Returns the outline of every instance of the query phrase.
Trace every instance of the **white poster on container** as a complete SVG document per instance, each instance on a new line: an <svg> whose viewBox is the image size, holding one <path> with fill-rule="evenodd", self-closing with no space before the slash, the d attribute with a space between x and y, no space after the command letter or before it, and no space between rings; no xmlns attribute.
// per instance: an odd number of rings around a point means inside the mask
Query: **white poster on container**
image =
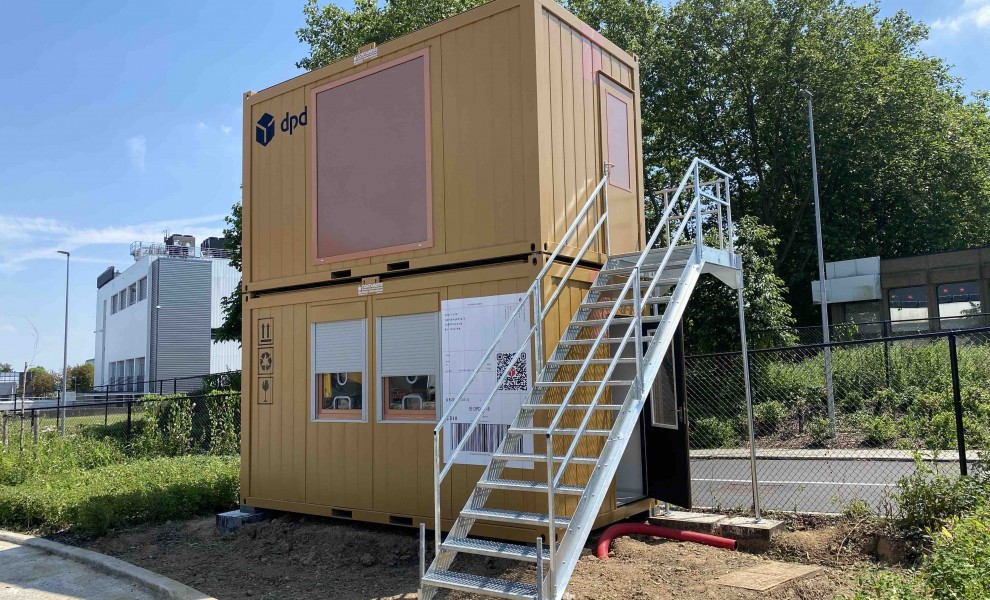
<svg viewBox="0 0 990 600"><path fill-rule="evenodd" d="M531 326L529 306L524 293L442 301L441 316L443 325L442 344L444 412L448 410L500 330L520 303L524 305L451 414L444 426L444 461L448 462L453 450L462 439L471 422L478 414L499 379L508 368L509 374L454 462L460 464L486 465L501 442L523 403L529 398L532 389L531 348L528 344L514 364L510 365L511 359L526 339ZM533 452L532 436L524 436L523 452ZM511 463L515 467L528 467L532 463Z"/></svg>

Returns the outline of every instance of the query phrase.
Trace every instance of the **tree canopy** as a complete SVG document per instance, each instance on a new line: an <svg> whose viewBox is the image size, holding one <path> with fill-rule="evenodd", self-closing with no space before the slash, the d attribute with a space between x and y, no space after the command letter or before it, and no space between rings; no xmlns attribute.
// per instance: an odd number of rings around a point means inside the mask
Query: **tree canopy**
<svg viewBox="0 0 990 600"><path fill-rule="evenodd" d="M221 300L221 308L223 312L223 321L220 327L213 329L213 342L234 341L241 342L242 334L241 326L242 304L242 279L229 296L225 297ZM239 200L232 207L232 214L224 218L228 226L224 230L225 247L231 253L230 264L238 270L242 271L242 204Z"/></svg>
<svg viewBox="0 0 990 600"><path fill-rule="evenodd" d="M877 2L857 6L841 0L681 0L667 7L654 0L565 0L562 4L604 35L640 57L644 159L648 203L679 177L693 156L705 158L736 175L733 213L740 217L740 246L748 268L747 315L753 328L792 324L791 309L801 323L814 321L809 282L817 276L807 106L798 93L799 86L813 93L826 261L877 255L886 258L990 244L990 221L984 217L990 205L990 107L986 93L967 97L945 62L920 50L929 30L904 12L881 19ZM387 41L482 3L478 0L358 0L351 11L309 0L304 7L305 26L296 33L310 51L297 65L312 70L355 53L362 45ZM689 312L688 326L707 336L735 322L718 316L720 310ZM240 339L240 301L225 306L228 318L237 317L237 326L217 339ZM732 298L731 292L707 290L704 283L697 293L717 304ZM240 205L228 223L236 229L239 255Z"/></svg>

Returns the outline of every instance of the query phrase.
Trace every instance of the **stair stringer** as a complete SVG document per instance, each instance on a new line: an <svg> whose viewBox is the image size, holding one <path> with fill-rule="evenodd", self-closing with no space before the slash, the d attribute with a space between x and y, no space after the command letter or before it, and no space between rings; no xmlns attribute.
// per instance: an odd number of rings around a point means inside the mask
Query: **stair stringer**
<svg viewBox="0 0 990 600"><path fill-rule="evenodd" d="M626 447L645 403L645 394L631 386L612 426L612 434L607 438L586 489L579 500L576 508L556 550L554 561L550 571L554 580L554 594L550 594L549 577L544 583L544 597L553 600L561 598L595 522ZM672 341L685 309L704 267L695 253L694 259L686 266L675 288L672 299L665 312L644 358L643 379L643 388L647 390L651 388Z"/></svg>

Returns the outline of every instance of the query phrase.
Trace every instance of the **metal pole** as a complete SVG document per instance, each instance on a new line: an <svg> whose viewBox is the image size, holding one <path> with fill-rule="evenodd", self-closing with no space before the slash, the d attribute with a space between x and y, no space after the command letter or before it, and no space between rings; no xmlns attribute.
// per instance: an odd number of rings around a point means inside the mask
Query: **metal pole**
<svg viewBox="0 0 990 600"><path fill-rule="evenodd" d="M961 388L959 376L957 352L956 336L953 332L948 335L953 398L960 472L962 476L968 476L968 469L965 442L965 434L963 416L963 409L961 399Z"/></svg>
<svg viewBox="0 0 990 600"><path fill-rule="evenodd" d="M756 461L755 438L755 428L753 406L751 390L751 379L744 309L744 301L743 288L744 282L741 268L737 273L737 287L738 307L741 341L745 395L747 410L750 444L750 462L753 500L756 521L761 521L761 511Z"/></svg>
<svg viewBox="0 0 990 600"><path fill-rule="evenodd" d="M701 260L703 248L703 243L701 195L700 186L701 186L700 175L700 168L696 160L694 166L694 193L696 209L695 210L695 230L696 240L697 260Z"/></svg>
<svg viewBox="0 0 990 600"><path fill-rule="evenodd" d="M533 286L533 301L534 315L536 322L534 341L534 362L537 381L541 380L540 375L541 375L544 362L544 348L542 326L542 279Z"/></svg>
<svg viewBox="0 0 990 600"><path fill-rule="evenodd" d="M888 322L883 320L882 325L883 349L884 360L885 382L886 387L890 388L890 370L889 347L889 343L887 339L889 337Z"/></svg>
<svg viewBox="0 0 990 600"><path fill-rule="evenodd" d="M821 218L814 123L813 114L812 95L809 91L801 89L800 94L807 100L809 117L811 158L812 167L817 249L822 328L825 357L827 404L832 437L836 432L836 421L832 372L832 363L828 317L828 307L826 285L826 274L824 262L822 229Z"/></svg>
<svg viewBox="0 0 990 600"><path fill-rule="evenodd" d="M420 536L419 537L419 576L420 580L419 589L419 597L422 598L422 581L425 575L426 540L425 523L421 522L419 529Z"/></svg>
<svg viewBox="0 0 990 600"><path fill-rule="evenodd" d="M610 222L608 195L608 189L609 185L608 180L610 173L611 163L606 162L604 165L604 174L606 181L603 190L603 194L605 209L605 215L606 219L604 225L606 233L606 254L611 257L610 243L611 239Z"/></svg>
<svg viewBox="0 0 990 600"><path fill-rule="evenodd" d="M635 267L631 275L634 282L632 286L634 299L635 339L636 379L636 385L637 393L641 399L644 396L642 367L643 359L642 312L641 284L639 267Z"/></svg>
<svg viewBox="0 0 990 600"><path fill-rule="evenodd" d="M66 281L65 304L64 329L63 362L63 373L62 384L61 407L59 412L60 428L60 433L64 438L65 432L65 416L67 397L67 356L68 334L69 287L70 252L58 250L57 252L66 256Z"/></svg>
<svg viewBox="0 0 990 600"><path fill-rule="evenodd" d="M536 537L536 552L537 574L536 584L537 594L536 596L537 600L543 600L544 596L543 591L544 568L543 561L543 552L542 537Z"/></svg>
<svg viewBox="0 0 990 600"><path fill-rule="evenodd" d="M434 434L434 509L435 525L435 557L439 557L441 540L441 521L440 496L441 492L440 473L440 464L441 460L440 455L440 441L439 434L435 429Z"/></svg>
<svg viewBox="0 0 990 600"><path fill-rule="evenodd" d="M555 504L554 485L554 479L552 433L548 432L546 435L546 444L548 495L548 538L550 561L548 569L547 594L550 598L555 598L554 579L553 574L556 549ZM538 557L538 564L542 564L542 557Z"/></svg>

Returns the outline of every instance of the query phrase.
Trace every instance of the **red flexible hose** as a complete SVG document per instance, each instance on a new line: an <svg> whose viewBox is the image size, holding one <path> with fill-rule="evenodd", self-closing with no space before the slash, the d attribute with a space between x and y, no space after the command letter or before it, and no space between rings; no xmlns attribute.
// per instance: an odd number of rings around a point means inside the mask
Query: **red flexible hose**
<svg viewBox="0 0 990 600"><path fill-rule="evenodd" d="M600 537L596 550L596 556L600 559L607 559L611 541L616 537L632 534L650 535L674 540L698 543L724 549L735 550L737 545L736 540L721 537L713 535L681 530L641 523L620 523L607 528Z"/></svg>

